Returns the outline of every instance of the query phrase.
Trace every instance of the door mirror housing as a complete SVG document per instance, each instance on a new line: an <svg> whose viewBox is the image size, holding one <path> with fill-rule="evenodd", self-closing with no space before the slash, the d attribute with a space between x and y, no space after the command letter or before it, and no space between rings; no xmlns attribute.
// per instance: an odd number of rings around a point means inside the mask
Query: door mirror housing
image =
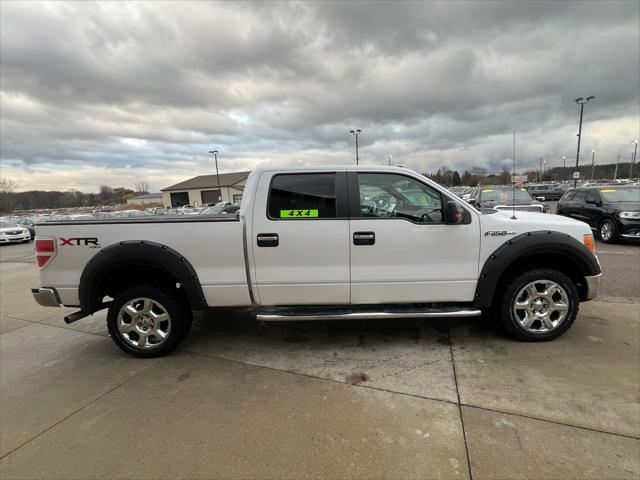
<svg viewBox="0 0 640 480"><path fill-rule="evenodd" d="M460 224L467 223L467 219L468 213L461 205L454 201L449 201L446 205L446 224Z"/></svg>
<svg viewBox="0 0 640 480"><path fill-rule="evenodd" d="M545 197L543 196L538 196L537 195L536 200L543 202L545 201Z"/></svg>

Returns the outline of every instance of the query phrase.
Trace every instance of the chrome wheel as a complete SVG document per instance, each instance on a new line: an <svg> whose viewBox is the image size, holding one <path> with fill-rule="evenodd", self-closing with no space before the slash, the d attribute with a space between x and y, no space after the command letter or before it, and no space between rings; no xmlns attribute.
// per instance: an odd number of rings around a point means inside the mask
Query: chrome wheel
<svg viewBox="0 0 640 480"><path fill-rule="evenodd" d="M610 240L612 240L611 239L613 235L613 228L612 224L608 221L606 221L601 225L600 232L600 236L602 240L606 242Z"/></svg>
<svg viewBox="0 0 640 480"><path fill-rule="evenodd" d="M512 312L515 319L524 330L533 333L547 333L556 329L566 318L569 311L569 298L565 289L557 283L550 280L537 280L526 285L516 295L513 303Z"/></svg>
<svg viewBox="0 0 640 480"><path fill-rule="evenodd" d="M166 309L158 302L149 298L142 297L133 299L121 307L117 316L117 325L118 331L122 338L130 345L135 348L147 350L156 348L164 343L168 338L171 331L171 319Z"/></svg>

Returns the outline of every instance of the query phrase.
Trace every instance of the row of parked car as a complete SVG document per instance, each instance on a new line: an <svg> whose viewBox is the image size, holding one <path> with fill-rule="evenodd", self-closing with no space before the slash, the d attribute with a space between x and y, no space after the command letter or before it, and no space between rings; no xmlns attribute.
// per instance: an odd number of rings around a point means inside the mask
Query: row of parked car
<svg viewBox="0 0 640 480"><path fill-rule="evenodd" d="M554 190L552 185L537 185L527 188L508 186L484 186L464 189L451 189L460 197L480 209L530 211L544 213L551 213L550 205L543 203L549 200L558 200L555 214L571 217L587 223L604 243L614 243L621 239L640 240L640 188L638 184L629 183L625 184L583 185L577 188L561 189L561 194ZM553 192L551 196L547 192Z"/></svg>
<svg viewBox="0 0 640 480"><path fill-rule="evenodd" d="M152 215L193 215L197 214L216 215L235 215L240 208L240 203L220 202L214 205L196 208L189 206L174 209L156 208L148 208L144 211L132 209L109 212L98 211L94 212L40 215L33 217L17 216L0 218L0 243L12 243L27 242L35 238L35 231L34 222L61 221L72 221L91 220L107 218L117 218L138 217Z"/></svg>

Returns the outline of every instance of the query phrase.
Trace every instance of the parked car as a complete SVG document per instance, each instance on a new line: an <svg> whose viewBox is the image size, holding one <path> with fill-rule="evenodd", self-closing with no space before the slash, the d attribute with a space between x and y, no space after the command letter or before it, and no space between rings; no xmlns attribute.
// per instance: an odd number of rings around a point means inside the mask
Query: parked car
<svg viewBox="0 0 640 480"><path fill-rule="evenodd" d="M6 220L2 220L0 223L0 243L12 243L27 242L31 240L31 235L28 229L20 226L15 222Z"/></svg>
<svg viewBox="0 0 640 480"><path fill-rule="evenodd" d="M145 216L144 212L143 212L139 210L132 209L128 210L124 210L113 212L113 216L118 217L132 217Z"/></svg>
<svg viewBox="0 0 640 480"><path fill-rule="evenodd" d="M559 200L565 191L556 185L541 184L543 185L529 185L525 187L528 192L532 196L536 198L541 197L545 199L541 201L555 201Z"/></svg>
<svg viewBox="0 0 640 480"><path fill-rule="evenodd" d="M599 234L601 240L606 243L616 243L620 238L640 240L640 187L616 186L593 187L573 189L566 192L557 204L557 214L571 217L589 224L591 228Z"/></svg>
<svg viewBox="0 0 640 480"><path fill-rule="evenodd" d="M228 202L220 202L213 206L205 208L198 213L202 214L213 215L230 214L234 214L240 210L240 204L235 204Z"/></svg>
<svg viewBox="0 0 640 480"><path fill-rule="evenodd" d="M68 324L107 307L107 326L112 340L126 353L141 357L155 357L173 350L186 336L191 326L193 311L223 307L250 308L260 321L406 318L474 317L491 308L514 338L525 341L552 340L571 328L578 312L579 303L597 296L601 278L591 230L582 222L554 215L520 212L514 220L510 211L479 211L434 182L404 167L332 167L256 169L247 178L240 215L152 217L37 224L36 251L41 286L31 290L37 303L47 306L78 306L80 310L64 318Z"/></svg>
<svg viewBox="0 0 640 480"><path fill-rule="evenodd" d="M546 206L540 201L533 198L525 188L514 188L511 186L485 186L476 188L473 192L469 194L467 201L478 208L482 208L500 210L509 210L524 211L544 213L550 213L550 207Z"/></svg>
<svg viewBox="0 0 640 480"><path fill-rule="evenodd" d="M29 218L24 217L19 219L18 218L15 222L18 226L22 227L28 230L30 234L30 240L33 240L35 237L35 229L34 222Z"/></svg>

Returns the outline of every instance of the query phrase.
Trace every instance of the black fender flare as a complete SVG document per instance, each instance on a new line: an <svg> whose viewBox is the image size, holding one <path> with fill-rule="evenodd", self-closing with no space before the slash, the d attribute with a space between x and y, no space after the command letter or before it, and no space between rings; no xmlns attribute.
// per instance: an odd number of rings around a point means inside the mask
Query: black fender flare
<svg viewBox="0 0 640 480"><path fill-rule="evenodd" d="M505 242L488 257L483 266L479 277L474 300L474 306L484 308L491 307L496 287L502 275L513 263L538 254L552 254L561 255L574 265L583 276L593 276L601 273L600 266L595 256L589 251L587 247L568 234L548 230L523 233Z"/></svg>
<svg viewBox="0 0 640 480"><path fill-rule="evenodd" d="M103 308L98 290L103 279L112 271L128 264L141 263L147 264L164 271L173 276L184 291L191 307L194 310L202 309L207 307L205 298L195 270L188 260L177 251L165 245L150 241L142 240L123 241L103 248L95 255L89 261L85 266L81 275L79 287L79 297L81 309L89 314Z"/></svg>

